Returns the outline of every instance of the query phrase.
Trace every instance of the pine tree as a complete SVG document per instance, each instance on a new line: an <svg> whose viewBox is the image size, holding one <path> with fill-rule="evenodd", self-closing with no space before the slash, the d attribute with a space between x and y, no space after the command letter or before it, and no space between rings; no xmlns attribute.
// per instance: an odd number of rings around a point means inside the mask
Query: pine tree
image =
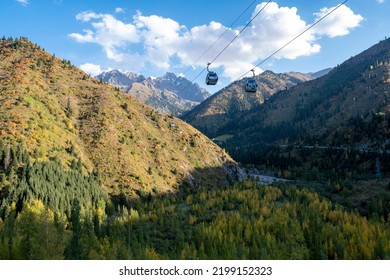
<svg viewBox="0 0 390 280"><path fill-rule="evenodd" d="M68 254L67 258L70 259L79 260L84 259L84 254L83 245L82 234L81 213L80 215L81 208L78 200L74 200L71 211L71 220L70 218L71 225L72 235L68 249Z"/></svg>
<svg viewBox="0 0 390 280"><path fill-rule="evenodd" d="M378 157L376 158L375 167L376 172L376 176L379 180L381 177L380 162Z"/></svg>
<svg viewBox="0 0 390 280"><path fill-rule="evenodd" d="M67 100L66 108L65 109L65 113L68 118L72 117L73 115L73 110L70 99L69 97Z"/></svg>

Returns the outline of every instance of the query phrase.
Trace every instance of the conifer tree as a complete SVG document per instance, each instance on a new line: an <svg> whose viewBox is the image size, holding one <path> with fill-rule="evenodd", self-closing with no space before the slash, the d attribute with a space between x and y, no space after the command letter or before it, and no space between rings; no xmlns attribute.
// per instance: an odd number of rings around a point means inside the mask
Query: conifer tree
<svg viewBox="0 0 390 280"><path fill-rule="evenodd" d="M78 200L74 200L72 206L71 211L70 224L71 222L72 236L70 242L68 249L67 247L68 253L67 258L70 259L79 260L84 259L84 254L83 245L82 234L81 213L80 215L81 208Z"/></svg>

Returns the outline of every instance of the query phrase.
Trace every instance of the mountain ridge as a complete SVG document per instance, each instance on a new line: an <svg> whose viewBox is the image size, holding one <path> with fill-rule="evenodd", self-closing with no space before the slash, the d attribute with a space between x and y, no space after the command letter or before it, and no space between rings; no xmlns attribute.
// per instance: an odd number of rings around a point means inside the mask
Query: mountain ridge
<svg viewBox="0 0 390 280"><path fill-rule="evenodd" d="M279 91L292 87L299 83L313 79L312 74L306 74L294 72L278 74L268 70L254 77L258 85L258 90L254 93L247 93L244 89L245 78L239 81L234 82L216 93L206 100L182 116L183 119L210 137L215 137L220 135L219 131L226 125L237 117L243 112L248 111L262 104L274 94Z"/></svg>
<svg viewBox="0 0 390 280"><path fill-rule="evenodd" d="M237 145L248 152L253 150L254 146L279 145L291 144L296 145L318 145L338 148L347 147L360 149L364 147L376 150L389 149L388 121L390 112L389 98L390 68L390 39L382 41L359 54L347 60L331 70L328 74L317 79L306 82L273 95L267 102L252 110L242 114L232 123L226 126L224 133L234 135L230 140L228 151L232 152Z"/></svg>
<svg viewBox="0 0 390 280"><path fill-rule="evenodd" d="M173 73L169 72L165 73L162 77L153 78L130 72L126 72L124 73L118 70L111 70L100 74L95 77L103 82L111 83L114 86L119 88L144 103L166 114L172 113L177 116L181 115L212 95L204 89L200 87L197 83L193 83L183 77L177 76Z"/></svg>

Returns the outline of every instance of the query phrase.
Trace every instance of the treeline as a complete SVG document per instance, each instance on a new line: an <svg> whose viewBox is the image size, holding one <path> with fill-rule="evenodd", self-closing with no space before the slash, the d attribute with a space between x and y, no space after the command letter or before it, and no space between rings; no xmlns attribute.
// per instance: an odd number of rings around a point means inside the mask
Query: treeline
<svg viewBox="0 0 390 280"><path fill-rule="evenodd" d="M369 181L372 186L366 188L376 188L378 191L364 194L367 199L361 199L361 204L357 206L361 214L372 216L376 213L380 216L388 217L390 213L390 183L387 183L390 172L390 154L371 151L327 148L315 145L311 146L287 145L261 145L257 143L252 146L253 150L251 154L247 153L241 149L236 150L232 155L247 160L242 162L253 164L262 170L273 172L274 176L291 180L306 181L305 185L321 185L313 189L332 199L336 196L341 196L349 201L353 200L355 195L360 197L362 196L356 188L360 181ZM379 184L389 184L381 190L376 186ZM308 182L317 182L312 184Z"/></svg>
<svg viewBox="0 0 390 280"><path fill-rule="evenodd" d="M276 176L288 179L298 179L312 181L327 181L336 182L342 180L352 180L382 177L387 176L390 172L390 154L371 151L355 150L357 149L328 148L315 145L311 146L287 145L268 145L264 143L254 143L249 147L239 147L231 153L232 157L238 160L242 163L255 165L263 169L267 169L274 170ZM249 149L253 149L250 154Z"/></svg>
<svg viewBox="0 0 390 280"><path fill-rule="evenodd" d="M71 211L72 203L76 200L85 208L94 208L106 203L108 197L103 191L101 185L101 180L99 172L95 170L88 175L84 170L80 159L74 159L70 164L69 170L65 170L59 158L55 158L51 161L45 162L36 161L31 164L29 155L25 149L20 145L15 146L4 145L0 140L0 217L7 217L11 211L12 206L14 205L16 212L20 212L25 204L35 200L39 200L52 210L69 215Z"/></svg>
<svg viewBox="0 0 390 280"><path fill-rule="evenodd" d="M332 139L335 146L345 144L350 145L355 143L359 143L363 139L369 138L372 144L382 149L390 150L390 145L387 140L390 136L390 116L385 114L382 112L373 113L362 116L351 117L348 121L347 128L343 133L336 131Z"/></svg>
<svg viewBox="0 0 390 280"><path fill-rule="evenodd" d="M192 194L149 198L135 202L125 201L117 207L119 211L110 215L97 211L88 211L75 202L69 216L51 210L39 200L33 200L26 204L18 214L15 207L0 225L0 257L4 259L388 259L390 255L390 233L387 224L379 219L369 220L355 212L348 211L321 198L313 192L295 187L275 186L260 186L255 182L243 182L224 189L214 190L201 188Z"/></svg>
<svg viewBox="0 0 390 280"><path fill-rule="evenodd" d="M345 209L322 198L314 192L292 186L260 186L254 181L238 183L218 189L201 187L193 191L154 197L150 195L136 200L131 200L122 193L119 199L109 200L102 189L98 172L87 173L83 170L81 161L74 160L68 170L64 170L58 159L50 162L30 162L27 152L20 146L0 145L0 197L1 201L0 224L0 259L7 259L383 259L390 258L390 237L388 213L382 209L390 207L377 202L370 203L372 218L362 217L358 212Z"/></svg>
<svg viewBox="0 0 390 280"><path fill-rule="evenodd" d="M390 117L379 113L371 113L364 116L353 117L348 120L346 128L342 130L328 131L326 135L331 135L331 140L322 139L317 136L305 134L305 130L297 124L289 123L283 123L279 125L263 128L259 127L240 134L227 140L223 146L234 159L244 164L252 164L274 170L277 175L289 179L300 179L314 181L325 181L330 180L334 183L338 180L370 178L378 175L377 165L378 161L381 177L390 174L390 156L387 152L390 146L386 139L390 138ZM365 138L373 148L356 145Z"/></svg>

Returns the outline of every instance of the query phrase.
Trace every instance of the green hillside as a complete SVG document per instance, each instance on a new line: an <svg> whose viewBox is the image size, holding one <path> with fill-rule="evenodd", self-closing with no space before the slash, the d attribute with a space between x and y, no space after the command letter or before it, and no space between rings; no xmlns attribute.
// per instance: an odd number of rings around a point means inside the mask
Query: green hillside
<svg viewBox="0 0 390 280"><path fill-rule="evenodd" d="M228 155L199 132L179 119L158 112L144 105L115 88L90 77L67 61L55 57L24 38L14 40L3 38L0 42L0 140L4 147L20 145L27 150L29 158L32 162L59 160L66 171L73 161L81 160L83 173L90 173L93 169L100 170L104 188L111 194L117 194L122 191L131 196L142 193L158 193L173 192L183 185L193 187L202 183L217 184L225 184L235 165ZM206 172L208 168L213 169L213 177Z"/></svg>
<svg viewBox="0 0 390 280"><path fill-rule="evenodd" d="M372 184L348 185L350 177L336 172L329 174L339 179L314 183L291 181L265 186L256 178L246 181L247 175L227 153L190 125L172 116L161 114L128 96L117 89L92 78L66 61L56 58L24 38L12 39L2 38L0 47L0 259L62 259L73 260L96 259L344 259L390 259L390 246L388 182L380 178L385 168L381 157L377 177ZM288 146L269 151L266 165L273 168L291 163L295 155ZM342 150L338 154L328 156L331 161L311 163L319 170L337 161L347 164L357 156ZM251 150L255 158L261 150L242 137L243 156ZM237 134L220 137L230 144L237 140ZM300 152L298 156L303 164L308 164L308 154ZM297 175L287 167L280 173L290 172L289 176ZM326 172L315 172L308 175L323 176Z"/></svg>

